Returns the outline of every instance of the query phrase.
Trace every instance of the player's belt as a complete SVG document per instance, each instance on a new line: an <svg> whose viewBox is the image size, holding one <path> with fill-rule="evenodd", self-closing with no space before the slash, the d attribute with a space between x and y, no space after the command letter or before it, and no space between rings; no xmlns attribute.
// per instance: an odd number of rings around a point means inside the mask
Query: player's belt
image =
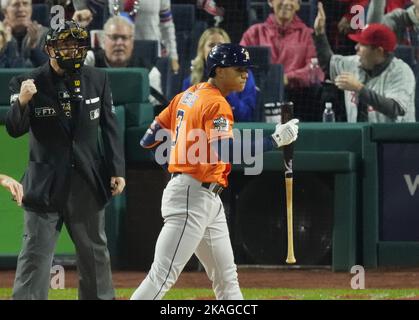
<svg viewBox="0 0 419 320"><path fill-rule="evenodd" d="M201 182L201 186L213 192L218 195L223 191L223 187L220 185L216 183L207 183L203 182L202 184ZM179 172L176 172L171 174L171 179L175 178L177 176L183 174Z"/></svg>

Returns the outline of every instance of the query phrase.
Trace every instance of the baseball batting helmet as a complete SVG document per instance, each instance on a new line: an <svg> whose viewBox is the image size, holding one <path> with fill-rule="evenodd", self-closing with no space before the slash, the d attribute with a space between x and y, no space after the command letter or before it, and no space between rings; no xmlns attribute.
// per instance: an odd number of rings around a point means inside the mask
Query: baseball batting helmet
<svg viewBox="0 0 419 320"><path fill-rule="evenodd" d="M59 66L63 69L70 72L74 72L80 69L84 63L89 45L89 35L86 29L80 26L75 21L71 20L69 21L65 21L63 27L55 29L51 28L46 36L45 42L47 47L53 50L55 56L51 56L49 50L48 53L51 57L56 59Z"/></svg>
<svg viewBox="0 0 419 320"><path fill-rule="evenodd" d="M214 77L216 67L232 67L236 66L245 67L249 67L253 66L250 59L250 55L247 49L237 44L228 43L224 43L215 46L212 48L207 58L206 66L209 77Z"/></svg>

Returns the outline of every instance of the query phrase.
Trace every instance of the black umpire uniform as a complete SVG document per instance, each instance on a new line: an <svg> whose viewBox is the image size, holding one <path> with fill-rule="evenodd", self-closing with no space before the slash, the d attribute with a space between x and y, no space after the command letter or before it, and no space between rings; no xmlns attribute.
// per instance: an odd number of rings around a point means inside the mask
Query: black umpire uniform
<svg viewBox="0 0 419 320"><path fill-rule="evenodd" d="M14 137L19 137L29 132L30 151L29 164L22 181L24 191L23 206L25 210L23 245L19 256L13 292L13 299L47 299L50 280L50 272L55 246L63 223L65 223L76 249L79 278L79 299L110 299L114 298L109 255L104 227L104 207L111 197L110 177L124 177L125 173L123 149L119 134L107 76L104 72L84 65L79 71L82 101L63 102L63 98L68 97L66 78L57 74L49 62L26 75L13 78L10 83L11 95L11 108L7 114L6 127L9 134ZM18 99L21 83L27 79L34 79L37 92L22 111ZM101 132L103 144L99 143L99 128Z"/></svg>

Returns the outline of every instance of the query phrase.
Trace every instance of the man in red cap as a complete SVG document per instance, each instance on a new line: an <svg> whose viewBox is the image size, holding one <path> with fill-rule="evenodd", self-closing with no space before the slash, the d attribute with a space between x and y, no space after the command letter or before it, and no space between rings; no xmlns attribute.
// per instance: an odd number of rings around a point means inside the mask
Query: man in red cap
<svg viewBox="0 0 419 320"><path fill-rule="evenodd" d="M344 90L346 114L348 122L366 121L371 122L415 122L415 114L414 98L415 92L415 78L413 72L405 62L395 57L393 53L397 44L396 36L390 28L382 24L371 24L365 27L361 32L349 35L351 39L357 42L356 48L357 54L353 56L334 55L330 48L325 32L325 23L326 19L322 3L318 2L318 12L314 25L315 34L314 39L317 52L321 67L328 73L330 78L339 89Z"/></svg>

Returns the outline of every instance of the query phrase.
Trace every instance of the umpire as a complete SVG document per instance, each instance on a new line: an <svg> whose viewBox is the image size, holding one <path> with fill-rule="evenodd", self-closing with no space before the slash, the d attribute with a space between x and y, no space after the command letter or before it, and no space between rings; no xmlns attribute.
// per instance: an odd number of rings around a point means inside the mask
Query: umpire
<svg viewBox="0 0 419 320"><path fill-rule="evenodd" d="M15 77L10 81L11 97L11 107L7 115L6 126L8 133L13 137L20 137L29 131L30 153L28 167L23 178L24 231L22 248L18 260L12 299L48 299L49 280L55 246L63 223L65 223L76 249L79 278L79 299L114 299L109 255L104 227L104 207L111 197L121 193L125 185L125 170L122 144L120 139L109 86L106 74L94 68L83 65L88 45L88 32L73 21L66 21L62 28L48 31L46 42L46 49L50 57L49 62L26 75Z"/></svg>

